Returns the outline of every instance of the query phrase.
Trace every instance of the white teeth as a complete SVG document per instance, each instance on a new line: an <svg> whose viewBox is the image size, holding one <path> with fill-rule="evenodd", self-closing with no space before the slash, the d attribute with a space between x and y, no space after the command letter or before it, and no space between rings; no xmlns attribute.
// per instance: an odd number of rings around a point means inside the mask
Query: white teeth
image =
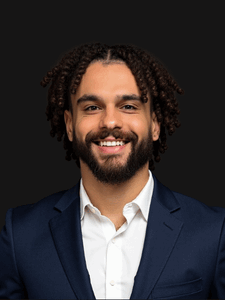
<svg viewBox="0 0 225 300"><path fill-rule="evenodd" d="M117 146L121 146L125 144L123 141L116 141L118 142L114 141L110 142L112 141L106 141L102 142L101 140L100 145L101 147L105 146L110 147Z"/></svg>

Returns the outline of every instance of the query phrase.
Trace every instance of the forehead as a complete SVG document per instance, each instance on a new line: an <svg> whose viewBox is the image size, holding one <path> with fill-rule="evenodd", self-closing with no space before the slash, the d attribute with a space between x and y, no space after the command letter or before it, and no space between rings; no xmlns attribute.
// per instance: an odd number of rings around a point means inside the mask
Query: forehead
<svg viewBox="0 0 225 300"><path fill-rule="evenodd" d="M116 62L111 64L105 64L101 62L96 62L89 65L85 73L82 78L79 88L77 89L76 98L81 96L85 93L94 93L101 94L107 96L120 93L132 93L140 95L140 92L136 82L135 78L130 70L125 63L121 62Z"/></svg>

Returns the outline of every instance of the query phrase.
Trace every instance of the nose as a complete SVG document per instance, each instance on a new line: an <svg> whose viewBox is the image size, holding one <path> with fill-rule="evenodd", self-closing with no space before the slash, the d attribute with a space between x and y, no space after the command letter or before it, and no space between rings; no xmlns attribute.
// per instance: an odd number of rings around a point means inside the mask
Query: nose
<svg viewBox="0 0 225 300"><path fill-rule="evenodd" d="M105 108L104 112L102 114L100 122L100 128L110 128L108 129L121 128L122 126L122 121L121 114L117 108L113 107L107 107L109 108Z"/></svg>

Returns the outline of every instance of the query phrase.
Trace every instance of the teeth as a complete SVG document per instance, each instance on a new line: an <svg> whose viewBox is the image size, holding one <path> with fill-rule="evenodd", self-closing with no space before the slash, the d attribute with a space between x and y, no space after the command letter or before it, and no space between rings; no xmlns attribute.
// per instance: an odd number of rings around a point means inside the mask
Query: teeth
<svg viewBox="0 0 225 300"><path fill-rule="evenodd" d="M110 142L112 141L106 141L102 142L101 140L100 145L101 147L105 146L110 147L117 146L121 146L125 144L123 141L116 141L118 142L114 141Z"/></svg>

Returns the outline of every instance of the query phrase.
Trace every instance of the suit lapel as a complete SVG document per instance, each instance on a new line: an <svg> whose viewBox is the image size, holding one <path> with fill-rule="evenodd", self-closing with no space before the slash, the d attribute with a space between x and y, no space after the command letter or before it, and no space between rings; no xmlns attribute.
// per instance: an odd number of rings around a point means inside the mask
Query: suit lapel
<svg viewBox="0 0 225 300"><path fill-rule="evenodd" d="M91 286L90 279L86 266L86 263L84 253L82 237L80 221L80 202L79 191L80 181L76 186L66 192L56 205L55 208L61 212L59 215L50 220L49 224L57 252L62 265L72 288L75 294L78 299L95 299L95 297Z"/></svg>
<svg viewBox="0 0 225 300"><path fill-rule="evenodd" d="M140 263L136 276L135 275L133 290L130 299L149 299L151 292L160 276L175 245L183 225L183 223L174 217L173 213L179 209L179 204L171 191L159 182L153 174L154 183L154 187L147 226L144 246Z"/></svg>

